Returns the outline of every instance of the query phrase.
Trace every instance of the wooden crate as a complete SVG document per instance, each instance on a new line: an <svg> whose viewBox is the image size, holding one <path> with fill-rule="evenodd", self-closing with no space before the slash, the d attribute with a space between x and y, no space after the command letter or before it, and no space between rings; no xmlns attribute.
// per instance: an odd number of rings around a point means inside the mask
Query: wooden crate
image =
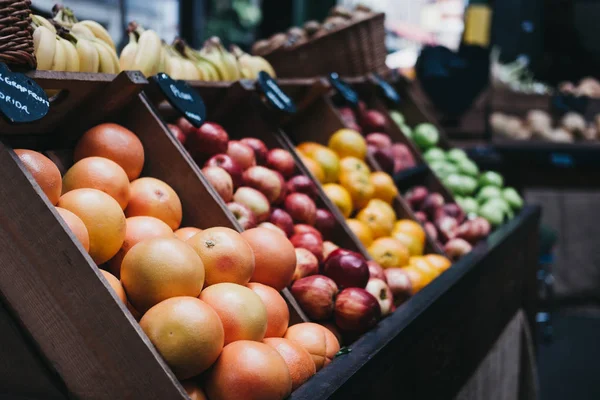
<svg viewBox="0 0 600 400"><path fill-rule="evenodd" d="M76 140L85 130L98 123L108 121L119 123L136 133L144 145L146 159L142 176L153 176L171 185L180 197L184 212L182 226L196 226L202 228L221 225L237 229L237 224L191 159L167 129L141 91L146 81L135 74L123 73L112 81L108 81L86 100L76 104L54 123L46 127L42 121L31 126L31 135L22 126L16 129L3 123L0 127L2 134L0 148L0 196L3 206L0 212L0 265L0 292L3 305L0 319L3 328L0 332L3 348L2 360L19 360L38 375L32 382L27 374L14 372L10 364L0 362L3 383L10 377L8 388L11 394L42 394L57 398L128 398L185 399L185 392L127 309L112 292L109 285L87 253L83 251L53 207L43 196L38 186L8 146L28 143L30 148L47 152L60 159L65 167L69 166L68 156ZM46 88L69 90L68 96L86 88L71 80L68 74L50 73L47 81L43 73L35 72L33 77Z"/></svg>

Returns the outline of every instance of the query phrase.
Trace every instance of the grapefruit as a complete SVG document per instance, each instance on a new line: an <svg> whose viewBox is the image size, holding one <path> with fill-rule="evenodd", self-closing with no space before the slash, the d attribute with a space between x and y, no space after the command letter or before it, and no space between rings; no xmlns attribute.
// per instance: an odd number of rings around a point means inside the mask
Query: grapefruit
<svg viewBox="0 0 600 400"><path fill-rule="evenodd" d="M323 183L325 176L322 167L315 161L310 158L301 154L300 153L300 158L302 162L305 166L312 174L316 180L322 183Z"/></svg>
<svg viewBox="0 0 600 400"><path fill-rule="evenodd" d="M127 298L125 292L121 283L115 276L104 270L100 270L103 275L106 279L113 290L119 298L123 303L123 304L127 305Z"/></svg>
<svg viewBox="0 0 600 400"><path fill-rule="evenodd" d="M107 261L111 258L118 252L122 245L125 237L126 225L126 220L122 210L117 201L105 193L96 189L75 189L61 196L58 202L59 207L69 210L80 218L86 226L89 236L89 253L92 258L98 265Z"/></svg>
<svg viewBox="0 0 600 400"><path fill-rule="evenodd" d="M392 204L394 200L398 195L398 190L391 176L386 173L381 171L377 171L370 174L369 179L374 188L374 193L373 197L384 201L387 203Z"/></svg>
<svg viewBox="0 0 600 400"><path fill-rule="evenodd" d="M204 269L202 261L190 246L174 237L167 238L159 237L145 240L133 246L125 256L121 265L121 281L125 289L128 298L137 311L144 312L156 304L171 297L184 296L197 297L201 292L204 281Z"/></svg>
<svg viewBox="0 0 600 400"><path fill-rule="evenodd" d="M363 222L356 219L347 219L346 222L349 228L364 246L366 247L370 246L373 241L373 236L371 231L369 227Z"/></svg>
<svg viewBox="0 0 600 400"><path fill-rule="evenodd" d="M311 356L306 349L297 343L287 339L276 337L264 339L264 343L274 348L279 353L286 363L292 380L292 391L300 386L316 373L316 368Z"/></svg>
<svg viewBox="0 0 600 400"><path fill-rule="evenodd" d="M142 143L134 133L122 126L112 123L103 123L92 128L85 133L78 142L74 150L74 161L76 162L82 159L95 156L108 158L121 166L125 171L130 181L139 177L143 168L144 162L144 151Z"/></svg>
<svg viewBox="0 0 600 400"><path fill-rule="evenodd" d="M390 268L403 267L409 264L409 260L410 254L408 248L400 241L391 237L382 237L377 239L369 246L368 251L372 258L385 269L386 268Z"/></svg>
<svg viewBox="0 0 600 400"><path fill-rule="evenodd" d="M432 266L437 269L439 273L440 273L446 270L451 266L452 262L446 257L441 255L435 254L429 254L424 256L427 262Z"/></svg>
<svg viewBox="0 0 600 400"><path fill-rule="evenodd" d="M223 348L224 331L218 316L212 308L200 300L194 297L172 297L157 304L145 313L140 322L141 327L161 355L179 379L186 379L197 375L209 368L217 359Z"/></svg>
<svg viewBox="0 0 600 400"><path fill-rule="evenodd" d="M190 238L187 242L196 252L202 260L205 268L205 282L207 286L219 283L228 282L244 285L248 283L255 269L255 264L254 255L251 247L238 232L228 228L220 227L215 227L204 230Z"/></svg>
<svg viewBox="0 0 600 400"><path fill-rule="evenodd" d="M61 195L62 187L62 180L60 172L56 165L47 157L40 153L31 150L21 149L15 149L14 152L35 180L50 202L51 204L56 205Z"/></svg>
<svg viewBox="0 0 600 400"><path fill-rule="evenodd" d="M286 362L276 350L263 343L243 340L229 344L224 347L220 357L209 372L206 381L206 391L210 400L284 400L292 391L292 380Z"/></svg>
<svg viewBox="0 0 600 400"><path fill-rule="evenodd" d="M89 250L89 235L86 227L82 220L76 215L70 211L66 209L59 207L55 207L57 212L58 212L73 234L79 241L86 252L90 251Z"/></svg>
<svg viewBox="0 0 600 400"><path fill-rule="evenodd" d="M307 350L311 355L317 371L330 362L339 350L339 342L332 332L320 325L315 323L301 323L289 327L284 337L297 343Z"/></svg>
<svg viewBox="0 0 600 400"><path fill-rule="evenodd" d="M118 252L108 263L108 267L112 274L119 278L122 261L129 250L136 244L144 240L157 237L173 237L173 232L169 226L157 218L145 216L131 217L126 219L126 232L124 241Z"/></svg>
<svg viewBox="0 0 600 400"><path fill-rule="evenodd" d="M345 218L349 217L353 210L353 206L352 199L348 191L342 186L338 184L332 183L323 185L323 190L325 194L333 204L337 206L341 213Z"/></svg>
<svg viewBox="0 0 600 400"><path fill-rule="evenodd" d="M349 156L355 157L362 160L364 159L367 153L367 145L366 141L360 133L351 129L339 129L329 138L328 147L334 151L341 158Z"/></svg>
<svg viewBox="0 0 600 400"><path fill-rule="evenodd" d="M183 227L185 228L180 228L178 229L174 232L177 237L182 241L186 241L193 236L198 233L202 231L201 229L193 227Z"/></svg>
<svg viewBox="0 0 600 400"><path fill-rule="evenodd" d="M145 177L137 179L130 184L130 190L131 194L129 203L125 211L126 217L139 216L153 216L163 221L174 230L180 226L182 218L182 207L181 202L177 194L169 185L162 181L154 178Z"/></svg>
<svg viewBox="0 0 600 400"><path fill-rule="evenodd" d="M262 341L266 332L268 320L266 308L259 296L247 287L231 283L220 283L208 287L202 291L199 298L213 308L219 316L223 325L225 336L225 344L240 340L247 340Z"/></svg>
<svg viewBox="0 0 600 400"><path fill-rule="evenodd" d="M290 284L295 270L296 262L296 255L294 247L287 237L269 229L259 227L244 231L241 235L251 247L254 254L255 266L251 281L261 283L272 287L278 290L282 290Z"/></svg>
<svg viewBox="0 0 600 400"><path fill-rule="evenodd" d="M81 160L76 163L68 170L63 178L62 194L63 194L75 189L84 188L91 188L100 190L106 193L115 199L124 210L129 201L130 195L129 180L124 170L116 163L106 158L98 157L89 157Z"/></svg>
<svg viewBox="0 0 600 400"><path fill-rule="evenodd" d="M279 292L271 287L258 283L251 282L247 286L259 296L265 306L267 314L267 328L265 334L265 338L274 337L282 337L285 333L288 327L289 321L289 310L287 304Z"/></svg>

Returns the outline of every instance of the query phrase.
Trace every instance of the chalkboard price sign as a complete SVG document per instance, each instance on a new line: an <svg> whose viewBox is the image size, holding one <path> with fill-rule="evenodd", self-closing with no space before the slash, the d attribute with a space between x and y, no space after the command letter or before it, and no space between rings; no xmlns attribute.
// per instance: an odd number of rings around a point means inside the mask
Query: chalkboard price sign
<svg viewBox="0 0 600 400"><path fill-rule="evenodd" d="M5 64L0 63L0 112L10 123L21 123L32 122L41 119L47 114L50 104L44 90L31 79L20 73L15 73L9 70Z"/></svg>
<svg viewBox="0 0 600 400"><path fill-rule="evenodd" d="M259 71L257 82L259 88L264 94L267 100L275 109L291 114L296 113L296 106L290 98L279 86L273 78L264 71Z"/></svg>
<svg viewBox="0 0 600 400"><path fill-rule="evenodd" d="M328 80L342 98L351 106L355 108L358 107L359 98L357 93L345 82L341 79L337 73L333 72L328 76Z"/></svg>
<svg viewBox="0 0 600 400"><path fill-rule="evenodd" d="M197 128L201 126L206 121L206 110L204 102L196 90L192 88L185 82L180 80L176 81L164 73L159 73L151 78L158 86L172 107L182 113L191 124Z"/></svg>
<svg viewBox="0 0 600 400"><path fill-rule="evenodd" d="M378 86L384 97L391 103L397 105L401 103L401 99L397 91L386 81L378 74L374 73L373 76L374 80Z"/></svg>

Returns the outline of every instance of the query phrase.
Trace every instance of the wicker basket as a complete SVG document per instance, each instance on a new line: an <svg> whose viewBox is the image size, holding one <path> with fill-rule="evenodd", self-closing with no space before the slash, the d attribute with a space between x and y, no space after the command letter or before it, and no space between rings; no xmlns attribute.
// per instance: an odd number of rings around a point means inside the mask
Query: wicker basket
<svg viewBox="0 0 600 400"><path fill-rule="evenodd" d="M385 65L385 60L387 53L385 45L385 29L384 24L385 14L379 13L368 18L357 21L323 36L311 39L309 41L288 49L280 49L264 56L271 63L279 77L290 78L323 76L331 72L336 72L343 77L360 76L373 72L384 73L387 69Z"/></svg>
<svg viewBox="0 0 600 400"><path fill-rule="evenodd" d="M0 0L0 61L12 66L29 69L35 69L36 65L36 60L34 54L34 47L32 35L33 31L31 24L30 10L31 0Z"/></svg>

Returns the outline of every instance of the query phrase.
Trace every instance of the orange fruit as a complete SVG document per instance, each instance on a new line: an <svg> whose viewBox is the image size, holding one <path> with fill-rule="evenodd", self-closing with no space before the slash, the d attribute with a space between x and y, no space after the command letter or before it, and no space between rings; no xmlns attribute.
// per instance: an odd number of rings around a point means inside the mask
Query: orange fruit
<svg viewBox="0 0 600 400"><path fill-rule="evenodd" d="M336 205L344 217L348 218L352 212L353 208L352 199L350 195L346 189L342 186L338 184L331 183L323 185L324 192L334 205Z"/></svg>
<svg viewBox="0 0 600 400"><path fill-rule="evenodd" d="M374 208L379 210L386 215L386 217L395 222L396 220L396 214L394 210L391 205L382 200L375 198L368 203L367 207L369 207Z"/></svg>
<svg viewBox="0 0 600 400"><path fill-rule="evenodd" d="M131 217L126 219L126 229L124 242L117 253L107 264L108 267L112 274L119 278L121 276L120 272L123 259L127 253L133 246L142 241L147 239L159 237L173 237L173 232L167 224L157 218L145 216Z"/></svg>
<svg viewBox="0 0 600 400"><path fill-rule="evenodd" d="M315 161L301 154L300 153L300 158L301 160L307 168L312 174L316 180L322 183L324 182L325 176L323 170L319 164Z"/></svg>
<svg viewBox="0 0 600 400"><path fill-rule="evenodd" d="M197 297L201 292L204 281L204 267L201 259L190 246L174 237L158 237L145 240L133 246L126 254L121 265L121 281L125 289L128 298L137 311L144 312L156 304L171 297L184 296Z"/></svg>
<svg viewBox="0 0 600 400"><path fill-rule="evenodd" d="M244 285L248 283L254 272L255 268L255 260L252 248L244 238L237 232L231 229L223 227L216 227L207 229L193 236L186 242L193 248L203 261L205 269L205 285L208 286L219 283L228 282Z"/></svg>
<svg viewBox="0 0 600 400"><path fill-rule="evenodd" d="M339 350L339 342L332 332L320 325L315 323L301 323L289 327L284 337L299 344L307 350L311 355L317 371L330 362Z"/></svg>
<svg viewBox="0 0 600 400"><path fill-rule="evenodd" d="M427 262L433 267L438 270L439 274L440 273L446 270L451 267L452 262L446 257L438 254L429 254L424 256Z"/></svg>
<svg viewBox="0 0 600 400"><path fill-rule="evenodd" d="M263 343L244 340L225 345L220 356L207 375L205 388L210 400L282 400L288 397L292 389L292 380L286 362L276 350Z"/></svg>
<svg viewBox="0 0 600 400"><path fill-rule="evenodd" d="M180 228L178 229L174 232L177 237L182 241L186 241L193 236L198 233L202 231L201 229L193 227L183 227L185 228Z"/></svg>
<svg viewBox="0 0 600 400"><path fill-rule="evenodd" d="M410 257L409 262L409 266L412 266L422 272L431 280L435 279L440 273L437 269L430 264L423 256L413 256L415 257Z"/></svg>
<svg viewBox="0 0 600 400"><path fill-rule="evenodd" d="M320 165L323 171L324 175L323 183L333 183L338 181L340 172L340 162L339 158L336 153L326 147L322 147L315 150L313 154L310 157Z"/></svg>
<svg viewBox="0 0 600 400"><path fill-rule="evenodd" d="M125 171L130 181L139 177L143 168L144 162L144 151L142 143L135 134L122 126L112 123L103 123L92 128L85 133L78 142L74 150L74 161L76 162L82 159L95 156L107 158L119 164Z"/></svg>
<svg viewBox="0 0 600 400"><path fill-rule="evenodd" d="M318 323L332 333L335 338L338 342L338 344L342 342L342 336L339 330L335 324L336 323L330 322ZM331 337L327 336L326 339L335 344L331 338ZM337 351L333 354L334 357L337 352ZM333 359L333 356L329 358Z"/></svg>
<svg viewBox="0 0 600 400"><path fill-rule="evenodd" d="M278 291L269 286L252 282L246 285L260 297L266 309L267 315L267 328L265 334L265 338L276 337L282 337L285 333L288 327L289 321L289 310L287 304Z"/></svg>
<svg viewBox="0 0 600 400"><path fill-rule="evenodd" d="M314 155L317 150L322 149L327 147L315 142L304 142L297 146L296 150L302 154L310 158Z"/></svg>
<svg viewBox="0 0 600 400"><path fill-rule="evenodd" d="M42 191L47 197L51 204L56 205L61 195L62 189L62 180L60 172L56 165L47 157L40 153L31 150L21 149L14 149L15 153L37 183Z"/></svg>
<svg viewBox="0 0 600 400"><path fill-rule="evenodd" d="M58 212L73 234L79 241L86 252L90 251L89 250L89 235L86 227L82 220L76 215L70 211L66 209L59 207L55 207L57 212Z"/></svg>
<svg viewBox="0 0 600 400"><path fill-rule="evenodd" d="M363 222L356 219L347 219L346 222L348 226L351 230L365 247L369 247L373 241L373 235L369 227Z"/></svg>
<svg viewBox="0 0 600 400"><path fill-rule="evenodd" d="M127 206L130 196L129 180L124 170L116 163L106 158L98 157L89 157L81 160L76 163L68 170L63 178L63 183L62 190L63 194L75 189L84 188L91 188L100 190L115 198L123 210Z"/></svg>
<svg viewBox="0 0 600 400"><path fill-rule="evenodd" d="M406 219L402 219L397 221L394 225L393 229L393 233L402 232L414 237L420 242L424 243L426 238L426 234L422 226L417 222L412 220Z"/></svg>
<svg viewBox="0 0 600 400"><path fill-rule="evenodd" d="M354 157L345 157L340 160L340 174L358 173L364 176L368 177L371 172L367 164L361 159Z"/></svg>
<svg viewBox="0 0 600 400"><path fill-rule="evenodd" d="M398 194L398 190L391 176L386 173L381 171L377 171L370 174L369 179L374 188L374 192L373 197L385 201L391 205Z"/></svg>
<svg viewBox="0 0 600 400"><path fill-rule="evenodd" d="M282 290L290 284L296 267L296 257L295 248L285 235L269 229L259 227L244 231L241 235L251 247L254 253L255 265L254 273L251 278L251 282L258 282L272 287L278 290Z"/></svg>
<svg viewBox="0 0 600 400"><path fill-rule="evenodd" d="M104 270L100 270L119 299L126 305L128 303L125 291L120 281L115 276Z"/></svg>
<svg viewBox="0 0 600 400"><path fill-rule="evenodd" d="M316 373L316 368L311 356L310 353L299 344L288 339L277 337L263 339L264 343L272 347L279 353L286 363L292 380L292 391L300 386Z"/></svg>
<svg viewBox="0 0 600 400"><path fill-rule="evenodd" d="M207 398L203 391L195 382L191 381L185 381L180 383L182 384L182 385L187 394L190 399L191 400L207 400Z"/></svg>
<svg viewBox="0 0 600 400"><path fill-rule="evenodd" d="M342 173L340 177L340 184L347 190L351 197L353 206L353 209L358 210L365 207L373 197L375 189L369 180L369 175L365 175L359 172L354 172L350 173Z"/></svg>
<svg viewBox="0 0 600 400"><path fill-rule="evenodd" d="M368 205L357 214L356 219L357 219L367 225L370 229L374 238L389 236L392 231L393 225L395 218L391 218L388 210L380 206L374 206L372 200ZM388 206L387 203L381 202ZM393 214L393 209L390 209Z"/></svg>
<svg viewBox="0 0 600 400"><path fill-rule="evenodd" d="M401 242L391 237L382 237L377 239L369 246L368 251L372 258L384 268L390 268L403 267L409 263L409 251Z"/></svg>
<svg viewBox="0 0 600 400"><path fill-rule="evenodd" d="M260 297L250 288L232 283L220 283L208 287L202 291L199 298L211 306L218 314L222 322L225 334L225 344L240 340L247 340L262 341L266 332L268 320L267 310Z"/></svg>
<svg viewBox="0 0 600 400"><path fill-rule="evenodd" d="M344 157L351 156L363 160L367 153L367 145L366 141L359 132L351 129L339 129L329 138L328 147L338 154L339 157Z"/></svg>
<svg viewBox="0 0 600 400"><path fill-rule="evenodd" d="M410 265L401 269L407 274L412 286L412 294L414 295L427 285L431 281L426 273L423 272L414 266Z"/></svg>
<svg viewBox="0 0 600 400"><path fill-rule="evenodd" d="M392 237L393 237L401 242L407 247L409 251L411 256L419 256L423 254L425 242L416 236L400 231L396 231L392 233Z"/></svg>
<svg viewBox="0 0 600 400"><path fill-rule="evenodd" d="M80 218L86 226L89 236L89 253L96 264L101 264L107 261L111 258L118 252L122 245L125 237L126 229L126 221L123 211L117 201L105 193L96 189L75 189L61 196L58 202L59 207L69 210Z"/></svg>
<svg viewBox="0 0 600 400"><path fill-rule="evenodd" d="M224 342L224 330L217 314L211 307L197 298L184 296L169 298L155 305L146 312L140 321L140 326L161 355L179 379L186 379L197 375L209 368L217 359L223 348Z"/></svg>
<svg viewBox="0 0 600 400"><path fill-rule="evenodd" d="M147 177L137 179L130 184L130 190L131 194L129 203L125 211L126 217L141 216L150 216L155 217L163 221L174 230L180 226L182 218L182 207L181 202L177 194L169 185L162 181L154 178Z"/></svg>

